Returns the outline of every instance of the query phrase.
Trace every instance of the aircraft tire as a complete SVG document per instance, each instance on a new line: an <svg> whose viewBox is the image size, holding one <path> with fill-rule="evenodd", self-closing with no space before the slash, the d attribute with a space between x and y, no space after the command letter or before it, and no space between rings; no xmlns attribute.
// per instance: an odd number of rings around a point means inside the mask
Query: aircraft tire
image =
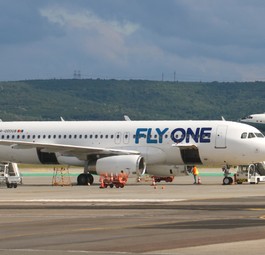
<svg viewBox="0 0 265 255"><path fill-rule="evenodd" d="M93 184L94 180L94 178L92 174L87 174L88 178L88 182L91 186Z"/></svg>
<svg viewBox="0 0 265 255"><path fill-rule="evenodd" d="M88 185L89 179L88 174L82 173L84 174L80 174L77 178L77 185Z"/></svg>
<svg viewBox="0 0 265 255"><path fill-rule="evenodd" d="M229 177L224 177L223 180L223 185L229 185L230 184L230 180Z"/></svg>

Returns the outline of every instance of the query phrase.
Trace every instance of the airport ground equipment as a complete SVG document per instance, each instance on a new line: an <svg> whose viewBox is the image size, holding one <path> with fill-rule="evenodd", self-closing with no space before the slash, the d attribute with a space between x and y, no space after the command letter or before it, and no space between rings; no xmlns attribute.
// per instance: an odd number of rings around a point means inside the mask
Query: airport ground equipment
<svg viewBox="0 0 265 255"><path fill-rule="evenodd" d="M17 188L18 183L19 184L22 184L22 177L21 177L19 169L16 163L0 163L0 183L5 183L8 189L9 188Z"/></svg>
<svg viewBox="0 0 265 255"><path fill-rule="evenodd" d="M101 174L100 177L100 188L107 188L109 186L111 188L113 188L115 186L117 188L124 188L124 187L128 180L128 175L127 173L123 173L115 174L116 175L110 174L110 175L106 173L107 174Z"/></svg>
<svg viewBox="0 0 265 255"><path fill-rule="evenodd" d="M155 182L159 182L163 181L168 182L172 182L174 180L174 176L163 176L165 177L157 176L153 176L153 177L155 181Z"/></svg>
<svg viewBox="0 0 265 255"><path fill-rule="evenodd" d="M55 167L53 172L52 185L53 186L72 186L72 184L69 172L69 168L61 167Z"/></svg>
<svg viewBox="0 0 265 255"><path fill-rule="evenodd" d="M244 182L246 182L252 184L257 184L260 182L265 182L265 165L264 161L259 163L247 165L238 166L237 171L235 175L235 181L237 184L241 184Z"/></svg>

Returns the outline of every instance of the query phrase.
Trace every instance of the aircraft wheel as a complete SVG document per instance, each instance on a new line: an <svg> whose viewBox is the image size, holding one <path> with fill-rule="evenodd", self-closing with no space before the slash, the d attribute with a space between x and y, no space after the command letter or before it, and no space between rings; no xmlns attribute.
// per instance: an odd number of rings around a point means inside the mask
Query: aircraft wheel
<svg viewBox="0 0 265 255"><path fill-rule="evenodd" d="M16 188L17 188L17 183L14 183L13 187Z"/></svg>
<svg viewBox="0 0 265 255"><path fill-rule="evenodd" d="M229 185L230 184L230 180L229 177L224 177L223 181L223 185Z"/></svg>
<svg viewBox="0 0 265 255"><path fill-rule="evenodd" d="M93 184L94 180L94 178L92 174L87 174L88 178L88 182L91 186Z"/></svg>
<svg viewBox="0 0 265 255"><path fill-rule="evenodd" d="M233 178L231 177L229 177L230 183L228 184L232 184L233 182Z"/></svg>
<svg viewBox="0 0 265 255"><path fill-rule="evenodd" d="M88 185L89 179L88 174L82 173L84 174L80 174L77 178L77 185Z"/></svg>

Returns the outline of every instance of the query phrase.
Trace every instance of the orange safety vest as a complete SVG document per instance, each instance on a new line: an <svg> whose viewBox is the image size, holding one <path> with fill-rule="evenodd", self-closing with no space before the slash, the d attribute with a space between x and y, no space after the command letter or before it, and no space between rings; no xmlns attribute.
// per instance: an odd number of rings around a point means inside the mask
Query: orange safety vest
<svg viewBox="0 0 265 255"><path fill-rule="evenodd" d="M194 175L198 175L199 173L198 169L196 168L198 167L193 167L193 173Z"/></svg>

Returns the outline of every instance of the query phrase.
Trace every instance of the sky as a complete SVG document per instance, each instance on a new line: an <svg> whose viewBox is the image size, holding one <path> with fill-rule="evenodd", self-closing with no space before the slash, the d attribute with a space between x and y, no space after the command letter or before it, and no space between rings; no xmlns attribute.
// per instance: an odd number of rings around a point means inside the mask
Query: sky
<svg viewBox="0 0 265 255"><path fill-rule="evenodd" d="M261 0L44 0L0 0L0 81L9 81L35 79L70 79L79 74L78 78L109 79L138 79L176 81L265 81L265 1Z"/></svg>

